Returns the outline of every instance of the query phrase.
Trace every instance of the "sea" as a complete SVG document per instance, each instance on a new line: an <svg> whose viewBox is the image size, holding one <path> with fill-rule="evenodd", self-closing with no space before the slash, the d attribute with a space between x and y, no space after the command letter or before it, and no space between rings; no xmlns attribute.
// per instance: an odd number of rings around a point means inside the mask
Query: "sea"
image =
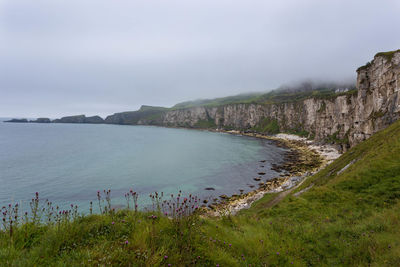
<svg viewBox="0 0 400 267"><path fill-rule="evenodd" d="M163 193L165 200L181 191L183 195L194 195L211 202L222 194L230 195L253 190L259 185L253 178L260 177L265 181L280 175L271 169L271 163L281 163L285 149L275 146L271 141L249 137L217 132L149 126L110 125L104 124L71 124L5 123L0 120L0 206L18 203L22 210L29 210L30 202L37 191L42 200L47 199L61 208L67 208L72 204L78 206L80 212L87 213L91 202L97 203L97 191L111 190L111 203L116 207L123 207L127 204L124 194L132 190L138 193L139 208L147 209L151 203L150 194L156 192ZM258 172L266 172L261 177Z"/></svg>

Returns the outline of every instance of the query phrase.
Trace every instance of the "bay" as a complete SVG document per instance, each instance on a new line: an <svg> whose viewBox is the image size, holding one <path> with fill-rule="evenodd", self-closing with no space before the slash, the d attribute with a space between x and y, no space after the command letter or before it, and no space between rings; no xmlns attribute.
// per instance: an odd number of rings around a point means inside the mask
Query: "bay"
<svg viewBox="0 0 400 267"><path fill-rule="evenodd" d="M125 205L124 193L132 189L138 192L140 207L146 207L150 202L149 194L156 191L163 192L166 197L181 190L185 194L192 194L209 199L216 198L222 194L238 194L241 188L245 192L252 190L249 185L257 186L258 182L253 180L259 172L265 172L263 182L279 175L270 169L272 163L282 162L284 149L274 146L270 141L247 137L215 132L147 126L99 125L85 124L47 124L25 123L0 123L0 206L12 203L20 203L24 209L28 209L30 200L37 191L42 199L48 199L61 207L66 208L71 204L76 204L83 213L88 211L90 201L96 202L96 191L110 188L113 205ZM206 187L213 187L215 191L206 191ZM259 160L267 160L261 164Z"/></svg>

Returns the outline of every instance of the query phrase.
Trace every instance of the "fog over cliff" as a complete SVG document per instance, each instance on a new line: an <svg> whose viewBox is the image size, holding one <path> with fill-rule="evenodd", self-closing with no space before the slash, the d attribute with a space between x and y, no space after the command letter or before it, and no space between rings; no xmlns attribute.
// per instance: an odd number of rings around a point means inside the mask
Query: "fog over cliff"
<svg viewBox="0 0 400 267"><path fill-rule="evenodd" d="M226 0L179 1L129 0L116 1L96 0L77 1L32 0L0 0L0 116L40 117L45 116L57 117L75 114L99 115L104 116L118 111L135 110L143 104L165 106L192 99L217 97L257 91L265 91L306 79L346 82L356 79L356 68L366 63L376 52L400 49L400 36L396 31L400 21L400 1L390 0L325 0L250 1Z"/></svg>

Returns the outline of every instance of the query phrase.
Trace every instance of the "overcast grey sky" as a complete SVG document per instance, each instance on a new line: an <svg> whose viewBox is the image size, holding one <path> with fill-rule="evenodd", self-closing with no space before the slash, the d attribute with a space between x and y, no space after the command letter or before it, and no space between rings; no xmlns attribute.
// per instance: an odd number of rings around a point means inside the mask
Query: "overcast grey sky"
<svg viewBox="0 0 400 267"><path fill-rule="evenodd" d="M246 92L271 90L282 84L308 78L339 80L355 78L355 69L370 60L376 52L400 49L400 0L284 0L280 1L258 0L117 0L0 0L0 116L54 117L77 114L98 115L104 116L115 112L138 109L141 104L169 106L181 101L230 95Z"/></svg>

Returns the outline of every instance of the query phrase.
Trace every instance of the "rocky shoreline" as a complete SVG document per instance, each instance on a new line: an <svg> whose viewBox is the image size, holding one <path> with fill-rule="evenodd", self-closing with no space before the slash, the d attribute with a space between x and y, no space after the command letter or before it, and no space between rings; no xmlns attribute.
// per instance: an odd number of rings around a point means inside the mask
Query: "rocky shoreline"
<svg viewBox="0 0 400 267"><path fill-rule="evenodd" d="M220 196L220 200L208 205L203 205L205 212L205 216L209 216L216 217L226 215L233 215L243 209L251 208L252 203L262 198L266 194L279 192L287 190L299 185L307 178L320 170L340 156L338 150L331 146L327 145L320 145L315 143L311 140L294 135L286 134L280 134L273 136L254 133L249 133L237 131L226 131L226 133L246 136L271 140L275 142L275 145L289 149L284 156L284 160L282 164L272 164L272 170L282 174L278 177L274 178L265 182L260 182L258 188L247 193L238 195L233 195L229 197L225 195Z"/></svg>

